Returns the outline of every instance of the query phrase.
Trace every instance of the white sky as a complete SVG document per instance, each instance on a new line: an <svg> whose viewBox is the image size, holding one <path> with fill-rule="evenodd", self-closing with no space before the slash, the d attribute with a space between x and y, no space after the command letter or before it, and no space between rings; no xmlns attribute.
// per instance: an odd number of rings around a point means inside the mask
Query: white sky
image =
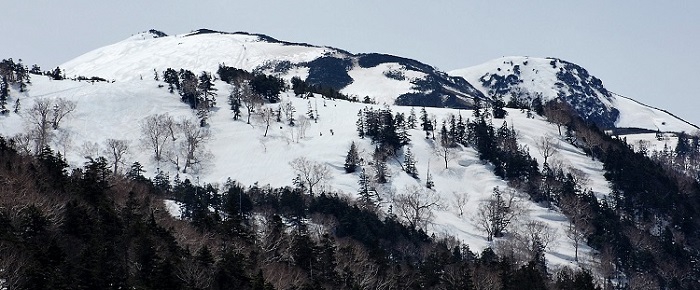
<svg viewBox="0 0 700 290"><path fill-rule="evenodd" d="M442 0L435 1L387 0L322 1L318 0L273 1L269 0L243 1L222 1L206 0L181 2L160 0L89 1L85 0L10 0L0 3L0 25L4 38L0 43L0 58L22 59L26 65L37 64L47 70L93 49L122 40L135 33L155 28L169 34L179 34L202 28L233 32L244 31L265 34L281 40L331 46L354 52L381 52L411 58L436 66L444 71L476 65L501 56L522 55L537 57L557 57L579 64L601 80L609 90L667 110L695 124L700 123L700 62L700 1L595 0L583 1L506 0L496 1Z"/></svg>

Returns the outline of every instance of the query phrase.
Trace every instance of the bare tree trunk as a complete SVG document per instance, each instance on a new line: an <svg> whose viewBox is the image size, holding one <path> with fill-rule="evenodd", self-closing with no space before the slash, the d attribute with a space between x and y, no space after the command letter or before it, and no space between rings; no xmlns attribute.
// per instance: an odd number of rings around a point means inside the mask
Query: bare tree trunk
<svg viewBox="0 0 700 290"><path fill-rule="evenodd" d="M106 150L106 155L110 156L113 163L113 174L117 176L118 170L118 166L124 163L124 159L125 155L127 155L129 150L128 141L124 140L108 139L106 142L107 149Z"/></svg>

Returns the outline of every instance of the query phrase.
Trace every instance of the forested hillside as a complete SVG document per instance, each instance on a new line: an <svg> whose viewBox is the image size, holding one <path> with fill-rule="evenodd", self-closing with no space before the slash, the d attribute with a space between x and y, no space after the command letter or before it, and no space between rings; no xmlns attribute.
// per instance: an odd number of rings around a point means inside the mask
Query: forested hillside
<svg viewBox="0 0 700 290"><path fill-rule="evenodd" d="M3 185L0 190L0 264L3 288L12 289L193 289L425 289L594 289L590 273L565 269L549 276L541 258L520 266L506 257L500 258L489 249L477 254L455 240L432 238L422 231L407 227L390 215L381 217L329 191L310 197L297 188L245 187L233 181L228 182L223 191L207 186L194 185L189 179L170 181L161 177L150 180L141 175L141 166L135 162L125 176L113 174L103 158L88 161L82 168L68 169L61 156L46 148L36 157L19 155L3 137L0 141L0 180ZM181 217L171 217L162 202L167 198L182 203Z"/></svg>

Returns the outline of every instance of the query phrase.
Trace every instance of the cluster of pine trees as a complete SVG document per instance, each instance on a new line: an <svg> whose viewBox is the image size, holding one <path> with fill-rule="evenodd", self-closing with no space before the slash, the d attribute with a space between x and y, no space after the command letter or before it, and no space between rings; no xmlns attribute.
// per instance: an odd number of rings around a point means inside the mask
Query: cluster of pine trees
<svg viewBox="0 0 700 290"><path fill-rule="evenodd" d="M0 115L6 115L10 113L10 110L7 103L10 97L10 88L15 87L20 92L26 91L27 84L31 83L29 72L26 67L22 63L20 59L17 63L12 58L8 59L4 59L0 61ZM14 111L19 112L19 99L17 99Z"/></svg>
<svg viewBox="0 0 700 290"><path fill-rule="evenodd" d="M207 125L207 120L211 111L216 104L215 91L217 90L214 86L214 80L210 73L206 72L201 72L199 76L188 70L182 69L178 71L168 67L162 74L163 81L168 84L168 91L173 94L176 89L181 97L181 101L189 105L191 109L196 110L202 126ZM154 80L160 80L158 72L154 72Z"/></svg>
<svg viewBox="0 0 700 290"><path fill-rule="evenodd" d="M408 120L403 113L399 113L393 114L390 108L376 109L377 110L367 107L358 112L358 119L356 123L359 138L363 138L368 137L381 148L389 151L393 154L404 146L410 144L410 136L407 130L415 128L415 115L409 116Z"/></svg>
<svg viewBox="0 0 700 290"><path fill-rule="evenodd" d="M251 73L247 71L222 65L219 65L217 72L221 80L229 84L239 84L246 81L250 86L253 92L271 103L276 103L280 101L279 94L288 87L283 79L271 75L267 75L260 73Z"/></svg>
<svg viewBox="0 0 700 290"><path fill-rule="evenodd" d="M292 89L297 96L312 94L318 94L323 96L329 99L339 99L346 100L354 102L358 102L357 97L350 97L341 93L337 90L329 86L324 86L308 84L308 83L300 78L295 76L291 79Z"/></svg>

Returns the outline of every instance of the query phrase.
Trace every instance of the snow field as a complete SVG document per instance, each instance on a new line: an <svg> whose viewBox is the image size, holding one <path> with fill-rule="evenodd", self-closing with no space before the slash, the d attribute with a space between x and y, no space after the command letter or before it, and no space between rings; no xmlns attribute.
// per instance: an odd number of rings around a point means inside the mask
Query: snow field
<svg viewBox="0 0 700 290"><path fill-rule="evenodd" d="M363 100L365 96L375 97L376 104L393 104L397 95L414 92L413 85L409 81L426 77L424 73L406 69L401 65L397 63L383 63L371 68L363 68L358 66L348 72L349 76L355 81L340 91L345 94L357 96L359 100ZM406 80L398 80L389 78L385 76L385 72L397 72L403 74Z"/></svg>

